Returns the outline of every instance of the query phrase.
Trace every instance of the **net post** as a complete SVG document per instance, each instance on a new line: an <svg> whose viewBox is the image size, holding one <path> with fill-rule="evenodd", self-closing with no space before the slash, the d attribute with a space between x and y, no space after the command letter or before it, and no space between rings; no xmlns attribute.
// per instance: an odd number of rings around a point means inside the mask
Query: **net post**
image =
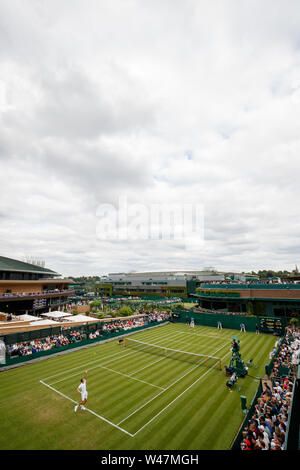
<svg viewBox="0 0 300 470"><path fill-rule="evenodd" d="M221 358L219 358L219 369L222 370L221 363Z"/></svg>

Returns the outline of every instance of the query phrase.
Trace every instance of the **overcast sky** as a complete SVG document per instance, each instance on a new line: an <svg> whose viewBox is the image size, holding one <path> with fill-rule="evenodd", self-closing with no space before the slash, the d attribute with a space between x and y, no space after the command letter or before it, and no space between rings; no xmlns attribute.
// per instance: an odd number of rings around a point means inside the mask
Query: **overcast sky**
<svg viewBox="0 0 300 470"><path fill-rule="evenodd" d="M0 255L20 259L29 256L45 259L46 266L67 276L94 275L110 272L174 269L201 269L210 265L220 270L247 271L267 268L292 270L300 261L300 17L299 0L81 0L0 0ZM102 233L103 207L110 207L120 216L120 199L126 200L129 216L137 208L148 210L154 204L200 207L202 211L202 230L173 239L142 237L115 237ZM156 222L149 216L148 229Z"/></svg>

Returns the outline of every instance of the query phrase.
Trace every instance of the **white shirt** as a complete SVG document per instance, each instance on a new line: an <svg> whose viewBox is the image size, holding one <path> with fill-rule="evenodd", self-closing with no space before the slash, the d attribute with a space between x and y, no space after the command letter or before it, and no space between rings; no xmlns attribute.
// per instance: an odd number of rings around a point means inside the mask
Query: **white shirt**
<svg viewBox="0 0 300 470"><path fill-rule="evenodd" d="M87 389L86 391L86 381L84 378L83 382L80 383L79 387L78 387L81 392L82 393L86 393Z"/></svg>

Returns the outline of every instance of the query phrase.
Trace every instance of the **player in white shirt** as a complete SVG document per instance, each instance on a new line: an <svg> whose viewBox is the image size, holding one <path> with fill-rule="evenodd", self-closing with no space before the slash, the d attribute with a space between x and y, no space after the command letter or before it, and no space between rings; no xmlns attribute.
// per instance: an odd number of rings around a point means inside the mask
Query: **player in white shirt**
<svg viewBox="0 0 300 470"><path fill-rule="evenodd" d="M75 406L74 411L76 412L79 406L81 406L81 409L84 410L86 409L84 405L86 404L88 396L88 393L86 388L86 384L88 372L86 369L85 374L85 378L82 378L81 381L80 385L77 388L77 392L81 394L81 402L80 402Z"/></svg>

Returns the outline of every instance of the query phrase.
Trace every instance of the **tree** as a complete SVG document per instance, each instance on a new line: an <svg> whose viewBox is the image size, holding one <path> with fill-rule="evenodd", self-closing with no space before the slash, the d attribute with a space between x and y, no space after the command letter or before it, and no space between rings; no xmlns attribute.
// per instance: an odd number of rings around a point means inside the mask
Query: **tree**
<svg viewBox="0 0 300 470"><path fill-rule="evenodd" d="M120 316L129 316L133 314L133 312L131 308L127 306L123 306L125 307L122 307L119 311Z"/></svg>
<svg viewBox="0 0 300 470"><path fill-rule="evenodd" d="M291 319L290 322L290 323L294 330L295 328L296 330L296 326L297 327L299 322L298 319L299 318L295 318L295 317Z"/></svg>
<svg viewBox="0 0 300 470"><path fill-rule="evenodd" d="M99 307L101 306L101 302L99 301L92 301L90 304L90 305L92 308L95 307Z"/></svg>

